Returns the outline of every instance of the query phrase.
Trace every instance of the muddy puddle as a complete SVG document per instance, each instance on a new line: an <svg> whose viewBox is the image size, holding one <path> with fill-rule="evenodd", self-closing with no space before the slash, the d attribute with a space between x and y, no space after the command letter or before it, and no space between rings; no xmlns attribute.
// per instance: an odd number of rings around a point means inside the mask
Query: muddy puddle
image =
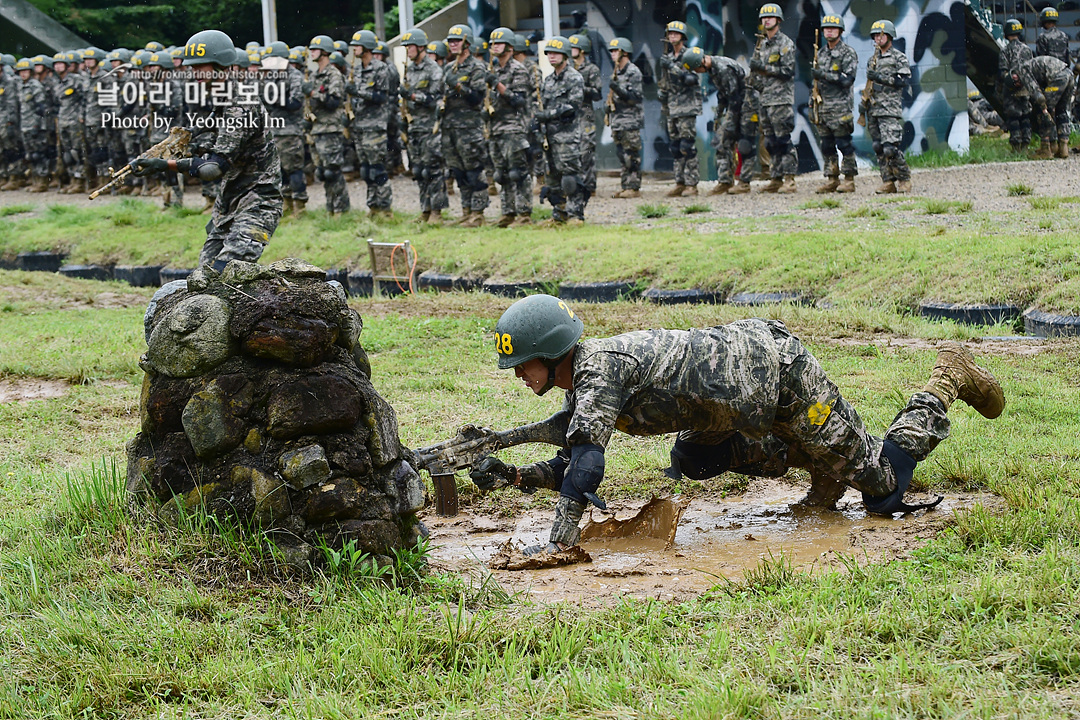
<svg viewBox="0 0 1080 720"><path fill-rule="evenodd" d="M34 400L40 400L59 397L67 394L71 384L62 380L35 378L9 378L0 380L0 403L16 402L23 403Z"/></svg>
<svg viewBox="0 0 1080 720"><path fill-rule="evenodd" d="M455 518L424 517L434 544L433 559L446 569L491 576L508 591L521 593L540 603L566 601L590 605L606 605L623 595L671 600L700 594L727 579L738 580L764 558L784 554L797 567L814 571L838 566L843 555L862 563L902 558L945 527L954 512L978 504L997 506L1001 501L992 495L949 494L936 509L890 519L866 516L858 494L849 490L834 512L793 506L805 490L774 481L758 480L742 496L729 499L694 499L678 514L673 541L669 544L666 530L658 530L653 522L647 535L627 538L590 537L581 544L593 561L565 567L517 571L489 570L486 563L511 539L518 545L546 541L551 518L549 510L529 512L506 520L463 513ZM617 520L630 520L645 503L618 505L610 503ZM593 520L605 519L594 510Z"/></svg>

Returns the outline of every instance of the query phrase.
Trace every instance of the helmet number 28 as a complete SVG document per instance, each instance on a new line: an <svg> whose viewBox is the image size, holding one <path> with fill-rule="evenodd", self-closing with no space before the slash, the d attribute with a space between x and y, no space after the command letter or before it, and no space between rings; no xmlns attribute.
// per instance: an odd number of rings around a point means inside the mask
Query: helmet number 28
<svg viewBox="0 0 1080 720"><path fill-rule="evenodd" d="M514 351L512 343L512 336L508 333L495 333L496 346L498 354L507 355L512 355Z"/></svg>

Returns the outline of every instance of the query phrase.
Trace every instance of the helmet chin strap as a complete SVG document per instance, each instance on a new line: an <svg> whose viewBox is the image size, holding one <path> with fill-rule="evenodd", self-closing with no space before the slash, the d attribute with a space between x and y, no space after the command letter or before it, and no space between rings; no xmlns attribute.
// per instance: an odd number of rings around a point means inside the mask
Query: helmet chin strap
<svg viewBox="0 0 1080 720"><path fill-rule="evenodd" d="M559 358L544 360L544 364L548 370L548 377L546 382L536 394L542 396L554 387L556 378L556 369L567 356L565 355Z"/></svg>

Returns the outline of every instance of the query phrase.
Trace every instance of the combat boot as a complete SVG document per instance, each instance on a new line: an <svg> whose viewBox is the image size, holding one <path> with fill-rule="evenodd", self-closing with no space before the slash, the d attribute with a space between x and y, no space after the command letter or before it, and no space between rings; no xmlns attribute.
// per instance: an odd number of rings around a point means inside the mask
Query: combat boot
<svg viewBox="0 0 1080 720"><path fill-rule="evenodd" d="M293 217L299 219L304 215L306 206L306 200L300 200L293 198Z"/></svg>
<svg viewBox="0 0 1080 720"><path fill-rule="evenodd" d="M68 187L69 194L84 194L87 192L85 179L81 178L77 178L72 180Z"/></svg>
<svg viewBox="0 0 1080 720"><path fill-rule="evenodd" d="M454 196L456 192L455 190L454 181L451 177L447 177L445 182L447 195Z"/></svg>
<svg viewBox="0 0 1080 720"><path fill-rule="evenodd" d="M416 222L419 224L424 224L428 223L431 214L431 210L424 210L418 217Z"/></svg>
<svg viewBox="0 0 1080 720"><path fill-rule="evenodd" d="M732 183L718 183L708 193L709 196L723 195L728 193L728 192L732 187Z"/></svg>
<svg viewBox="0 0 1080 720"><path fill-rule="evenodd" d="M7 189L10 190L20 190L26 187L27 182L24 176L20 175L16 175L9 181Z"/></svg>
<svg viewBox="0 0 1080 720"><path fill-rule="evenodd" d="M760 192L765 193L777 193L784 184L783 178L771 178L767 185L760 189Z"/></svg>
<svg viewBox="0 0 1080 720"><path fill-rule="evenodd" d="M1000 385L990 371L976 364L971 352L962 344L949 342L939 351L936 364L923 391L937 397L948 409L956 399L962 400L984 416L991 419L996 418L1002 413L1005 403L1003 391Z"/></svg>
<svg viewBox="0 0 1080 720"><path fill-rule="evenodd" d="M1047 159L1053 159L1053 153L1049 140L1042 138L1040 142L1040 148L1031 155L1032 159L1042 160Z"/></svg>
<svg viewBox="0 0 1080 720"><path fill-rule="evenodd" d="M815 194L826 194L836 192L838 191L840 184L838 177L834 176L832 177L828 177L825 182L815 190Z"/></svg>
<svg viewBox="0 0 1080 720"><path fill-rule="evenodd" d="M1055 157L1061 159L1067 159L1069 156L1068 138L1061 138L1058 142Z"/></svg>
<svg viewBox="0 0 1080 720"><path fill-rule="evenodd" d="M792 194L796 192L796 188L794 175L784 175L782 186L776 192L780 194Z"/></svg>
<svg viewBox="0 0 1080 720"><path fill-rule="evenodd" d="M855 175L845 175L844 180L840 182L835 191L839 193L855 193Z"/></svg>
<svg viewBox="0 0 1080 720"><path fill-rule="evenodd" d="M628 189L621 192L620 196L625 199L631 199L640 198L641 194L639 190L635 189Z"/></svg>
<svg viewBox="0 0 1080 720"><path fill-rule="evenodd" d="M293 210L293 199L290 197L283 198L283 202L282 219L285 219L290 216ZM165 204L168 204L167 200Z"/></svg>
<svg viewBox="0 0 1080 720"><path fill-rule="evenodd" d="M34 193L40 193L48 191L48 181L43 177L35 177L31 185L27 190L27 192Z"/></svg>
<svg viewBox="0 0 1080 720"><path fill-rule="evenodd" d="M912 184L910 179L904 179L897 182L897 192L905 194L910 192L912 188Z"/></svg>
<svg viewBox="0 0 1080 720"><path fill-rule="evenodd" d="M440 211L434 210L430 212L429 216L426 221L428 225L435 226L439 226L443 225L443 219Z"/></svg>
<svg viewBox="0 0 1080 720"><path fill-rule="evenodd" d="M462 228L477 228L483 226L484 222L484 217L482 213L478 211L469 211L461 221L458 226Z"/></svg>
<svg viewBox="0 0 1080 720"><path fill-rule="evenodd" d="M584 220L580 218L573 217L566 220L565 225L568 227L579 227L585 225Z"/></svg>
<svg viewBox="0 0 1080 720"><path fill-rule="evenodd" d="M162 196L163 200L162 210L167 211L172 204L172 189L169 187L164 187Z"/></svg>
<svg viewBox="0 0 1080 720"><path fill-rule="evenodd" d="M798 501L798 505L835 510L837 502L846 493L847 487L836 479L811 471L811 486L805 497Z"/></svg>
<svg viewBox="0 0 1080 720"><path fill-rule="evenodd" d="M496 183L490 182L487 189L488 195L492 197L497 197L499 193Z"/></svg>
<svg viewBox="0 0 1080 720"><path fill-rule="evenodd" d="M513 224L517 214L503 214L500 218L496 225L497 227L502 228L506 228Z"/></svg>
<svg viewBox="0 0 1080 720"><path fill-rule="evenodd" d="M62 184L61 179L58 175L50 175L47 185L47 188L51 188L59 190L62 188Z"/></svg>
<svg viewBox="0 0 1080 720"><path fill-rule="evenodd" d="M893 181L887 181L882 183L875 191L876 194L893 194L897 192L897 189Z"/></svg>
<svg viewBox="0 0 1080 720"><path fill-rule="evenodd" d="M521 214L516 217L514 221L509 227L511 228L524 227L529 226L533 224L531 216L526 214Z"/></svg>
<svg viewBox="0 0 1080 720"><path fill-rule="evenodd" d="M728 191L728 194L735 195L746 194L751 192L751 186L749 182L744 182L740 180Z"/></svg>
<svg viewBox="0 0 1080 720"><path fill-rule="evenodd" d="M696 185L692 185L686 187L682 194L683 197L694 197L698 196L698 189Z"/></svg>
<svg viewBox="0 0 1080 720"><path fill-rule="evenodd" d="M686 186L678 182L673 188L666 193L666 197L680 197L686 189Z"/></svg>

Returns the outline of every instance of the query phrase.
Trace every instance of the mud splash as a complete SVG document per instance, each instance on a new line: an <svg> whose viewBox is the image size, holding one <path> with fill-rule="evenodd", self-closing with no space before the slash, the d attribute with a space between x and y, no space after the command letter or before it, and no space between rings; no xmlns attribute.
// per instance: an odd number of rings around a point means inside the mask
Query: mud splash
<svg viewBox="0 0 1080 720"><path fill-rule="evenodd" d="M727 580L738 580L763 559L784 554L796 567L813 571L835 568L843 560L864 563L903 558L944 528L954 512L977 505L998 506L1001 500L993 495L949 494L938 508L892 519L867 516L857 493L850 491L839 503L839 511L825 511L792 505L804 492L799 488L776 480L756 480L744 495L731 499L689 501L676 523L674 541L669 547L667 537L609 537L597 527L617 528L600 521L592 526L599 534L583 539L582 546L592 559L592 563L532 570L488 570L485 566L511 539L516 546L546 541L551 511L531 511L515 519L501 520L464 513L454 518L425 517L434 544L433 560L450 571L489 574L508 591L521 593L540 603L567 601L589 606L608 605L621 596L675 600L697 595ZM644 506L640 502L616 507L616 522L628 520Z"/></svg>
<svg viewBox="0 0 1080 720"><path fill-rule="evenodd" d="M8 379L0 379L0 403L16 402L23 403L34 400L40 400L65 396L71 387L68 382L61 380L37 378L10 378Z"/></svg>

